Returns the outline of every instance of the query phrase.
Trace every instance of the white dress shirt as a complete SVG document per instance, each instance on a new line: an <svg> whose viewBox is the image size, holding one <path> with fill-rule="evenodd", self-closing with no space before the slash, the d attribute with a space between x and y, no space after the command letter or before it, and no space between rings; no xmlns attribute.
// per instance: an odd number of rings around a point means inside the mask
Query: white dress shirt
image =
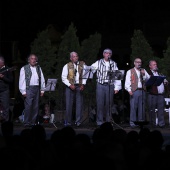
<svg viewBox="0 0 170 170"><path fill-rule="evenodd" d="M158 87L157 85L158 94L163 94L164 92L164 83L161 83ZM158 72L156 71L157 72L153 71L152 72L154 76L159 76Z"/></svg>
<svg viewBox="0 0 170 170"><path fill-rule="evenodd" d="M62 82L67 86L69 87L71 85L68 79L67 80L68 72L68 65L66 65L68 64L64 65L62 72L61 79L62 77ZM76 65L75 63L74 65L74 69L76 70L75 77L75 83L73 84L79 84L79 74L78 69L78 64ZM85 86L87 79L85 78L82 79L82 84L84 84ZM84 67L83 74L84 76L85 70L85 65L82 67Z"/></svg>
<svg viewBox="0 0 170 170"><path fill-rule="evenodd" d="M25 70L23 66L20 71L19 84L19 89L21 93L22 94L26 94L26 87L25 74ZM39 78L36 70L36 66L34 66L34 67L30 65L30 67L32 74L30 81L30 85L32 86L37 85L39 85ZM41 77L41 91L43 94L45 87L45 81L44 76L40 67Z"/></svg>
<svg viewBox="0 0 170 170"><path fill-rule="evenodd" d="M125 90L129 91L128 92L132 91L131 84L131 70L128 70L126 74L125 83ZM137 74L138 78L138 88L142 88L142 83L140 77L141 72L134 67L135 70ZM147 81L150 77L150 76L146 71L144 68L145 74L146 75L142 76L142 77L144 81Z"/></svg>

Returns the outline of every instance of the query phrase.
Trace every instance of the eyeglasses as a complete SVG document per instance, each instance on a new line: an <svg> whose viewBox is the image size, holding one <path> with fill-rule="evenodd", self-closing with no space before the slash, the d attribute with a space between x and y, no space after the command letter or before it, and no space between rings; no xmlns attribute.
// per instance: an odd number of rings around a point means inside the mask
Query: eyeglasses
<svg viewBox="0 0 170 170"><path fill-rule="evenodd" d="M143 63L140 61L135 61L135 63Z"/></svg>

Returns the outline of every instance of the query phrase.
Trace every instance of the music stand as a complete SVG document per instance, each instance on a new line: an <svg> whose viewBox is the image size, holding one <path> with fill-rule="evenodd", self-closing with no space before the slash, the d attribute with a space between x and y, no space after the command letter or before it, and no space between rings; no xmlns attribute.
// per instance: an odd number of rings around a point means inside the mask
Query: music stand
<svg viewBox="0 0 170 170"><path fill-rule="evenodd" d="M109 70L108 72L107 70L106 79L109 80L109 112L110 118L112 118L111 114L112 115L111 110L111 106L110 99L111 101L110 88L111 82L115 81L116 80L123 80L125 71L123 70L113 70L115 71ZM120 128L123 129L121 126L116 123L115 123L113 119L111 119L112 125L114 124Z"/></svg>
<svg viewBox="0 0 170 170"><path fill-rule="evenodd" d="M47 82L46 86L44 90L45 91L50 91L48 92L55 91L56 83L57 83L57 79L48 79Z"/></svg>
<svg viewBox="0 0 170 170"><path fill-rule="evenodd" d="M90 66L85 65L84 69L83 67L83 72L82 79L93 79L94 72L92 71L94 70L96 69L94 69ZM86 121L88 117L89 118L90 117L89 114L90 110L89 112L89 104L91 103L89 100L88 105L88 115L82 122L82 123Z"/></svg>
<svg viewBox="0 0 170 170"><path fill-rule="evenodd" d="M167 76L151 76L147 82L146 81L145 86L153 86L151 85L158 86L162 84L160 83L164 83L163 82L166 77Z"/></svg>
<svg viewBox="0 0 170 170"><path fill-rule="evenodd" d="M83 74L82 79L93 79L93 68L92 70L91 66L85 66L85 68L83 70Z"/></svg>
<svg viewBox="0 0 170 170"><path fill-rule="evenodd" d="M50 95L51 91L55 91L57 80L58 79L48 79L47 82L46 86L44 90L44 91L48 91L49 93L49 104L50 114L51 114L51 108ZM55 127L56 127L54 123L55 122L52 122ZM50 115L50 116L51 116L51 115Z"/></svg>

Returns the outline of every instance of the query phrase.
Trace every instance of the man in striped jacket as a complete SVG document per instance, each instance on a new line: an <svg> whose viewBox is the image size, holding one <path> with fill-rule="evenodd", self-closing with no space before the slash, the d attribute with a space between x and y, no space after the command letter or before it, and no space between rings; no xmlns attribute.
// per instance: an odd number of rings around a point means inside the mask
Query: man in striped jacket
<svg viewBox="0 0 170 170"><path fill-rule="evenodd" d="M96 121L97 125L99 126L105 122L112 122L111 107L113 104L114 94L117 94L122 87L121 84L121 80L114 80L112 77L111 73L115 71L116 70L118 70L117 63L112 60L111 58L112 54L112 50L107 48L103 52L103 58L97 61L91 65L92 71L94 73L96 73L96 78L97 76L96 82L97 80L96 91L97 110L97 114Z"/></svg>

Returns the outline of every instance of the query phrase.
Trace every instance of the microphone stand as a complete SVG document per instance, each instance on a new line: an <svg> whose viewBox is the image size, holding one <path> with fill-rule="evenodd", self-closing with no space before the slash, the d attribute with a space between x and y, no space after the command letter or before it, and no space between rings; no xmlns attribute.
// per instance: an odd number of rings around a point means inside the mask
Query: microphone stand
<svg viewBox="0 0 170 170"><path fill-rule="evenodd" d="M146 115L143 114L144 108L144 99L143 95L144 91L143 80L142 71L141 73L142 69L140 68L139 67L140 74L140 78L142 86L142 118L143 120L136 121L135 124L140 126L140 129L143 129L143 126L148 124L148 122L144 120L144 116Z"/></svg>
<svg viewBox="0 0 170 170"><path fill-rule="evenodd" d="M39 87L38 100L38 117L37 115L38 118L37 123L39 124L40 123L39 120L39 107L40 103L39 105L40 101L41 89L41 76L40 67L38 63L37 62L37 67L39 80Z"/></svg>
<svg viewBox="0 0 170 170"><path fill-rule="evenodd" d="M140 70L140 76L142 87L142 114L143 114L143 108L144 104L143 97L143 89L144 91L143 87L144 89L143 84L143 78L141 70L142 71L141 67L139 70ZM143 115L142 115L142 116L143 116Z"/></svg>
<svg viewBox="0 0 170 170"><path fill-rule="evenodd" d="M112 126L115 124L116 126L122 129L124 129L116 123L115 122L112 117L111 108L111 104L110 100L111 102L111 97L112 95L110 93L110 89L111 79L112 75L111 70L110 57L109 58L109 83L108 81L109 87L109 116L111 120Z"/></svg>

